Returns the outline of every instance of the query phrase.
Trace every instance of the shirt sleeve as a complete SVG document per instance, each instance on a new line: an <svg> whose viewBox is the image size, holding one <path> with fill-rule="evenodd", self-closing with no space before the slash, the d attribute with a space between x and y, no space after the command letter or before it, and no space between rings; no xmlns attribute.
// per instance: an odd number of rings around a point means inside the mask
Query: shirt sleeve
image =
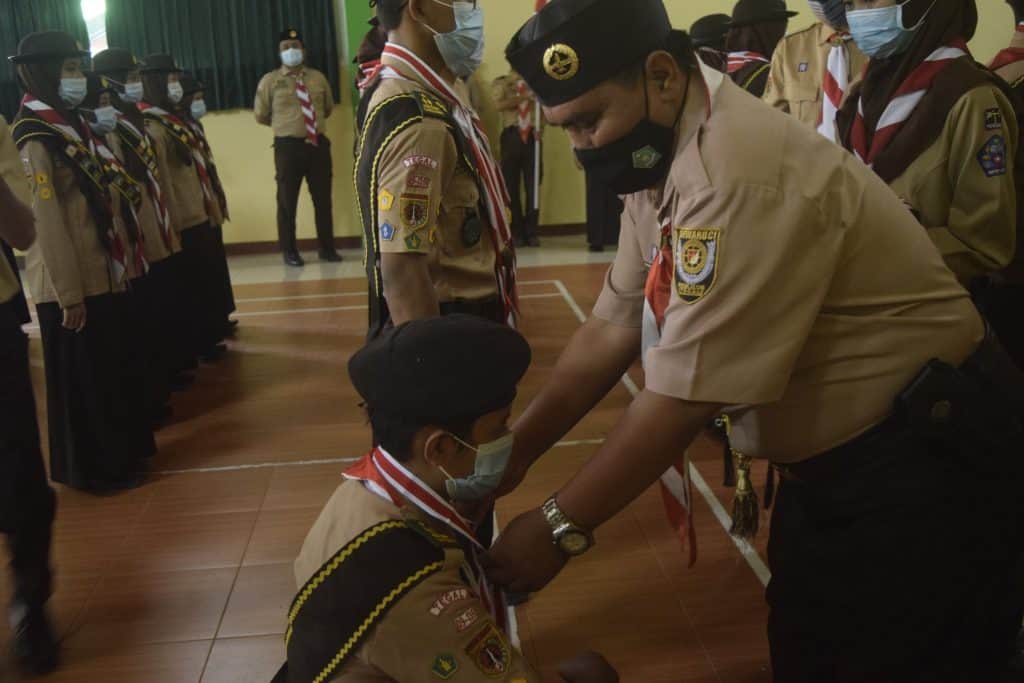
<svg viewBox="0 0 1024 683"><path fill-rule="evenodd" d="M1013 108L1009 101L993 87L977 88L966 95L951 112L945 135L949 145L948 176L952 195L947 226L929 227L929 233L949 266L968 285L973 278L1005 268L1012 261L1016 247L1016 197L1014 172L1019 133Z"/></svg>
<svg viewBox="0 0 1024 683"><path fill-rule="evenodd" d="M733 187L716 188L689 199L701 208L673 230L673 283L660 342L647 351L645 359L646 387L654 392L684 400L733 405L760 405L781 399L832 282L830 278L842 253L843 227L826 224L818 207L798 193L741 183Z"/></svg>
<svg viewBox="0 0 1024 683"><path fill-rule="evenodd" d="M787 40L783 39L776 49L773 55L768 79L762 100L773 107L790 114L790 105L785 96L785 73L787 62Z"/></svg>
<svg viewBox="0 0 1024 683"><path fill-rule="evenodd" d="M0 174L8 184L14 196L28 206L31 202L30 188L19 152L10 134L8 125L5 119L0 115Z"/></svg>
<svg viewBox="0 0 1024 683"><path fill-rule="evenodd" d="M257 89L254 102L254 114L257 121L261 123L269 123L272 119L272 108L270 96L270 84L271 76L267 75L262 78Z"/></svg>
<svg viewBox="0 0 1024 683"><path fill-rule="evenodd" d="M364 647L362 655L369 664L395 681L447 680L456 683L472 683L488 681L504 681L510 683L538 683L542 680L495 625L486 607L459 577L457 569L449 568L427 579L401 599L380 623Z"/></svg>
<svg viewBox="0 0 1024 683"><path fill-rule="evenodd" d="M370 199L377 202L380 250L385 253L431 253L437 240L438 221L444 189L453 178L458 161L457 151L450 134L442 121L426 119L400 133L384 150L378 175L377 196Z"/></svg>
<svg viewBox="0 0 1024 683"><path fill-rule="evenodd" d="M593 309L593 316L619 326L633 328L641 328L644 305L644 291L648 272L639 243L636 224L632 208L634 201L630 196L625 203L625 208L622 214L619 242L615 260L606 275L603 289Z"/></svg>
<svg viewBox="0 0 1024 683"><path fill-rule="evenodd" d="M329 118L333 112L335 106L334 95L331 85L327 77L323 73L318 72L319 78L323 91L323 101L324 119Z"/></svg>

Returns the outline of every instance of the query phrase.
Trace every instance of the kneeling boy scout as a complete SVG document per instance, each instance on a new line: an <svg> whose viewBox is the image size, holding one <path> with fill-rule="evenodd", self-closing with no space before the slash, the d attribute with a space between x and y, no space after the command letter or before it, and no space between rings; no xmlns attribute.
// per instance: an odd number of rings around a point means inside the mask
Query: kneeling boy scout
<svg viewBox="0 0 1024 683"><path fill-rule="evenodd" d="M414 321L389 330L353 357L348 371L367 408L377 448L344 474L345 478L310 531L294 566L300 591L290 610L287 636L288 662L274 683L320 681L504 681L526 683L541 679L510 643L504 629L507 611L501 594L490 585L478 562L481 547L451 502L479 499L491 493L501 481L513 442L507 423L517 384L530 364L531 350L522 336L511 328L475 317L460 315ZM617 681L616 673L600 657L590 654L574 661L562 672L567 681ZM469 369L460 360L476 357L491 367Z"/></svg>

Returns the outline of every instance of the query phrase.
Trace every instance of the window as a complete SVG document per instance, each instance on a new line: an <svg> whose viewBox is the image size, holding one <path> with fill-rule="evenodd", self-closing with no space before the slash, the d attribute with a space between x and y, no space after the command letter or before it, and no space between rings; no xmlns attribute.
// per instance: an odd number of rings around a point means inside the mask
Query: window
<svg viewBox="0 0 1024 683"><path fill-rule="evenodd" d="M81 0L82 11L89 35L91 53L95 54L108 48L105 14L106 10L105 0Z"/></svg>

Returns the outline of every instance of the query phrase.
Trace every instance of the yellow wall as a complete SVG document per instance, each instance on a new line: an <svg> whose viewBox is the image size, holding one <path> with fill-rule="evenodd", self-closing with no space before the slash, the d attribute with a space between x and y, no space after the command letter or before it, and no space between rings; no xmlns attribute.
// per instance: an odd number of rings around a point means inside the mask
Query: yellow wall
<svg viewBox="0 0 1024 683"><path fill-rule="evenodd" d="M212 114L204 119L231 204L233 220L225 228L226 240L232 242L276 241L276 209L272 138L270 130L257 125L248 110ZM583 177L573 162L570 145L562 131L550 129L546 132L545 183L542 190L542 224L582 223L585 218ZM353 207L352 168L353 125L351 104L344 101L327 124L334 151L336 232L340 237L360 234ZM487 49L484 63L477 77L477 84L484 86L508 68L503 56L505 46L512 34L532 13L535 0L481 0L486 14ZM1008 42L1012 24L1012 15L1002 0L977 0L982 18L972 49L979 60L986 61ZM719 0L665 0L675 26L686 29L698 17L715 12L730 12L732 3ZM303 192L299 213L299 237L315 237L312 209L307 193ZM791 21L790 30L801 28L813 20L805 3L800 0L789 0L789 7L801 13ZM497 126L493 108L485 103L481 112L496 144ZM352 76L344 63L343 97L349 98L347 84Z"/></svg>

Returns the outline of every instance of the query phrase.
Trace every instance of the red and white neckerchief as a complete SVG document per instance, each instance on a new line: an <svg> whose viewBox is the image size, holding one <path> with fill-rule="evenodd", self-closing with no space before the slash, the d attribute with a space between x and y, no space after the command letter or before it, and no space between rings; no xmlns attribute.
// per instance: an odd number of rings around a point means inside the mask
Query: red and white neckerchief
<svg viewBox="0 0 1024 683"><path fill-rule="evenodd" d="M465 557L471 566L476 591L497 625L506 631L508 623L507 604L503 592L488 581L479 557L487 550L475 537L469 522L458 513L452 506L383 449L378 447L342 474L347 479L362 482L370 491L400 507L411 505L460 536L467 542L463 547L468 549Z"/></svg>
<svg viewBox="0 0 1024 683"><path fill-rule="evenodd" d="M1024 61L1024 47L1010 47L1000 51L990 64L988 68L994 72L1004 67L1019 61ZM1018 24L1015 30L1015 44L1022 34L1024 34L1024 22Z"/></svg>
<svg viewBox="0 0 1024 683"><path fill-rule="evenodd" d="M202 190L208 215L214 215L215 207L219 206L200 141L184 121L163 109L143 102L138 105L140 111L157 119L177 136L189 147Z"/></svg>
<svg viewBox="0 0 1024 683"><path fill-rule="evenodd" d="M315 108L308 89L304 82L304 78L302 73L298 73L293 76L296 84L296 95L300 103L300 107L303 115L307 135L305 140L314 147L319 146L319 135L317 125L317 118Z"/></svg>
<svg viewBox="0 0 1024 683"><path fill-rule="evenodd" d="M76 129L68 123L60 113L45 103L31 95L26 94L22 101L22 105L64 136L68 140L70 147L77 148L78 153L91 156L98 169L102 169L102 163ZM111 274L116 283L123 283L127 274L128 260L124 243L114 226L113 206L109 187L104 187L102 192L106 200L106 209L111 218L111 224L104 229L109 250ZM91 132L86 123L80 120L81 129Z"/></svg>
<svg viewBox="0 0 1024 683"><path fill-rule="evenodd" d="M89 147L95 157L101 160L108 168L110 173L121 178L126 182L132 183L133 194L138 185L134 179L102 138L95 134L91 129L87 129L89 140ZM133 265L138 276L145 275L149 270L149 265L145 257L145 243L137 208L128 195L122 195L129 212L130 218L134 223L136 238L136 243L132 246Z"/></svg>
<svg viewBox="0 0 1024 683"><path fill-rule="evenodd" d="M129 131L133 139L138 139L139 153L146 167L147 179L147 188L154 205L156 217L162 240L169 251L172 247L173 241L171 232L172 226L168 203L160 182L157 176L158 170L155 163L155 152L152 139L146 131L138 129L126 116L118 113L118 124Z"/></svg>
<svg viewBox="0 0 1024 683"><path fill-rule="evenodd" d="M517 126L522 142L527 145L530 142L534 128L534 103L528 96L527 86L524 81L519 81L516 86L517 92L521 99L517 107Z"/></svg>
<svg viewBox="0 0 1024 683"><path fill-rule="evenodd" d="M854 120L851 135L851 142L855 155L869 166L873 166L874 162L911 116L934 82L937 76L956 59L969 55L966 43L960 38L950 44L937 49L911 73L895 93L876 125L873 137L869 146L867 140L867 130L863 112L863 97L859 98L857 113Z"/></svg>
<svg viewBox="0 0 1024 683"><path fill-rule="evenodd" d="M834 142L838 142L838 132L836 124L836 119L844 97L849 87L851 78L850 69L850 59L847 43L853 38L848 32L838 31L827 39L831 46L827 61L823 85L822 111L820 112L817 130L823 136Z"/></svg>
<svg viewBox="0 0 1024 683"><path fill-rule="evenodd" d="M374 59L360 64L358 68L360 76L356 86L360 92L364 92L375 83L376 83L380 74L383 65L380 59Z"/></svg>
<svg viewBox="0 0 1024 683"><path fill-rule="evenodd" d="M762 54L754 51L737 51L727 53L727 73L732 74L742 69L751 64L769 64L770 60Z"/></svg>
<svg viewBox="0 0 1024 683"><path fill-rule="evenodd" d="M512 239L510 220L511 200L502 173L494 157L482 122L476 112L461 101L452 87L414 53L399 45L388 43L382 53L402 63L422 80L423 84L442 97L451 105L455 120L470 148L482 186L489 222L493 231L493 242L496 258L496 275L499 292L505 307L506 316L511 324L518 312L518 300L514 245ZM409 80L394 69L385 66L380 74L382 78Z"/></svg>

